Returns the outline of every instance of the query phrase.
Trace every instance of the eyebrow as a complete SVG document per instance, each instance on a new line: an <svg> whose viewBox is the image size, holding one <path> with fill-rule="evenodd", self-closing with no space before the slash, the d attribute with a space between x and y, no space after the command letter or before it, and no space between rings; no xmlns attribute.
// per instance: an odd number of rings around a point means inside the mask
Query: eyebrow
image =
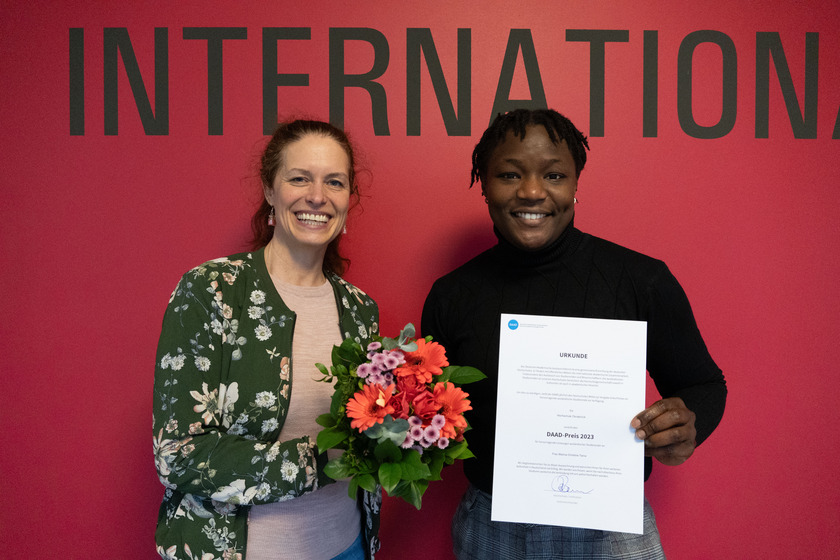
<svg viewBox="0 0 840 560"><path fill-rule="evenodd" d="M303 174L309 176L313 174L308 170L300 168L292 168L285 171L288 174ZM333 172L328 174L325 176L329 178L338 177L349 178L348 174L344 172Z"/></svg>
<svg viewBox="0 0 840 560"><path fill-rule="evenodd" d="M544 166L556 164L566 164L561 158L554 158L552 159L546 159L539 162ZM515 158L505 158L502 162L513 164L521 167L524 163L520 160Z"/></svg>

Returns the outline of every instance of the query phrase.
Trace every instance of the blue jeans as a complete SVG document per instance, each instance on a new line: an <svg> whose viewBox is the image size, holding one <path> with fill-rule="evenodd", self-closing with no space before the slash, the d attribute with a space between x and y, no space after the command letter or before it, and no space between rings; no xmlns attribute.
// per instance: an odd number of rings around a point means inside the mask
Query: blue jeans
<svg viewBox="0 0 840 560"><path fill-rule="evenodd" d="M629 560L665 560L652 510L646 499L644 506L644 535L585 529L532 524L500 522L490 521L492 496L470 485L455 514L452 524L452 536L455 555L460 560L551 560L555 559L600 560L614 559Z"/></svg>
<svg viewBox="0 0 840 560"><path fill-rule="evenodd" d="M360 534L350 546L331 560L365 560L365 553Z"/></svg>

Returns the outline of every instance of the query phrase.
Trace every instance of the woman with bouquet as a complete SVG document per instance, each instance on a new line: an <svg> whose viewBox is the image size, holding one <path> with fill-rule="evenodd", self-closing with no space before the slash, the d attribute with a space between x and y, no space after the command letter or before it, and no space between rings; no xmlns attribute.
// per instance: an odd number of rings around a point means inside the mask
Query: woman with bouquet
<svg viewBox="0 0 840 560"><path fill-rule="evenodd" d="M192 559L370 559L378 548L378 515L381 493L359 490L357 499L349 498L347 481L334 482L322 472L328 458L316 450L315 437L320 429L314 419L329 408L332 386L318 381L317 362L329 362L332 348L346 338L365 344L378 330L378 307L372 299L341 278L346 262L337 249L352 199L358 199L353 151L345 133L325 122L299 120L280 125L262 154L260 171L264 200L252 219L255 251L209 261L187 272L175 288L166 311L157 354L154 397L154 445L157 470L165 489L156 532L158 551L163 558Z"/></svg>

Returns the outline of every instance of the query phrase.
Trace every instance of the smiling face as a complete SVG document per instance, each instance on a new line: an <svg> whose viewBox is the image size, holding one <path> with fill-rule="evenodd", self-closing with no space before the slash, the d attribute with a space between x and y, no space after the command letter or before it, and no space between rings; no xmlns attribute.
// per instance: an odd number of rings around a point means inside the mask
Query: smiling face
<svg viewBox="0 0 840 560"><path fill-rule="evenodd" d="M577 188L576 170L574 160L565 141L554 144L542 125L527 126L524 140L509 131L504 141L495 148L488 162L486 177L482 178L482 190L487 199L490 215L496 227L505 239L518 248L531 251L541 249L556 240L572 220L574 213L574 198Z"/></svg>
<svg viewBox="0 0 840 560"><path fill-rule="evenodd" d="M286 146L281 155L281 163L270 189L265 188L265 197L269 204L274 207L276 223L273 238L290 251L326 251L327 245L340 234L344 227L350 201L350 160L344 148L332 138L318 134L309 134Z"/></svg>

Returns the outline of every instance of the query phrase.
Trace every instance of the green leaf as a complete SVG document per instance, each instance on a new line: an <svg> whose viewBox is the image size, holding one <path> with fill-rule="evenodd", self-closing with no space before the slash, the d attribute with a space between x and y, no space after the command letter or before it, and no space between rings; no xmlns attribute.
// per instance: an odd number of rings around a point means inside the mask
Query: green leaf
<svg viewBox="0 0 840 560"><path fill-rule="evenodd" d="M335 447L347 439L347 434L340 430L334 427L328 427L318 433L316 441L319 451L322 452Z"/></svg>
<svg viewBox="0 0 840 560"><path fill-rule="evenodd" d="M354 480L358 480L358 485L369 492L375 492L376 488L376 481L374 477L370 474L361 474L354 478Z"/></svg>
<svg viewBox="0 0 840 560"><path fill-rule="evenodd" d="M331 399L330 412L333 417L338 418L343 416L342 410L349 400L349 396L345 396L342 391L336 390L333 394Z"/></svg>
<svg viewBox="0 0 840 560"><path fill-rule="evenodd" d="M463 460L471 458L474 458L475 456L470 449L465 446L462 452L458 456L457 458Z"/></svg>
<svg viewBox="0 0 840 560"><path fill-rule="evenodd" d="M348 495L351 499L355 500L357 497L359 485L358 481L355 476L349 481Z"/></svg>
<svg viewBox="0 0 840 560"><path fill-rule="evenodd" d="M429 480L441 480L440 474L444 465L445 461L445 453L434 453L431 458L432 459L426 464L429 468L430 472ZM427 450L426 455L430 454Z"/></svg>
<svg viewBox="0 0 840 560"><path fill-rule="evenodd" d="M385 491L390 494L401 480L402 471L400 465L396 463L382 463L379 468L378 472L380 483Z"/></svg>
<svg viewBox="0 0 840 560"><path fill-rule="evenodd" d="M319 415L316 419L316 423L321 426L328 428L336 426L336 422L331 414L327 413Z"/></svg>
<svg viewBox="0 0 840 560"><path fill-rule="evenodd" d="M324 474L335 480L339 480L347 477L351 475L350 467L345 463L341 457L330 460L324 467Z"/></svg>
<svg viewBox="0 0 840 560"><path fill-rule="evenodd" d="M467 445L467 441L465 440L459 442L451 441L449 446L444 451L447 464L452 464L457 458L462 460L474 457L473 453L469 449Z"/></svg>
<svg viewBox="0 0 840 560"><path fill-rule="evenodd" d="M448 380L458 385L469 384L486 378L486 375L479 370L475 368L467 366L450 366L445 369L449 370L449 378Z"/></svg>
<svg viewBox="0 0 840 560"><path fill-rule="evenodd" d="M354 366L364 361L365 355L359 343L356 343L351 337L343 340L340 346L334 347L332 355L333 359L333 365L335 366L342 362L343 362L350 366Z"/></svg>
<svg viewBox="0 0 840 560"><path fill-rule="evenodd" d="M401 464L402 474L403 480L412 481L428 478L432 475L428 465L422 462L420 454L415 450L407 450L404 454Z"/></svg>
<svg viewBox="0 0 840 560"><path fill-rule="evenodd" d="M402 497L409 503L415 506L417 510L421 509L421 505L422 497L428 486L429 482L424 480L420 480L416 481L412 481L409 485L407 494Z"/></svg>
<svg viewBox="0 0 840 560"><path fill-rule="evenodd" d="M379 443L374 450L375 457L381 462L399 462L402 458L402 453L399 447L390 440L386 440Z"/></svg>
<svg viewBox="0 0 840 560"><path fill-rule="evenodd" d="M325 365L321 363L316 363L315 365L318 370L326 377L331 377L331 375L329 371Z"/></svg>

